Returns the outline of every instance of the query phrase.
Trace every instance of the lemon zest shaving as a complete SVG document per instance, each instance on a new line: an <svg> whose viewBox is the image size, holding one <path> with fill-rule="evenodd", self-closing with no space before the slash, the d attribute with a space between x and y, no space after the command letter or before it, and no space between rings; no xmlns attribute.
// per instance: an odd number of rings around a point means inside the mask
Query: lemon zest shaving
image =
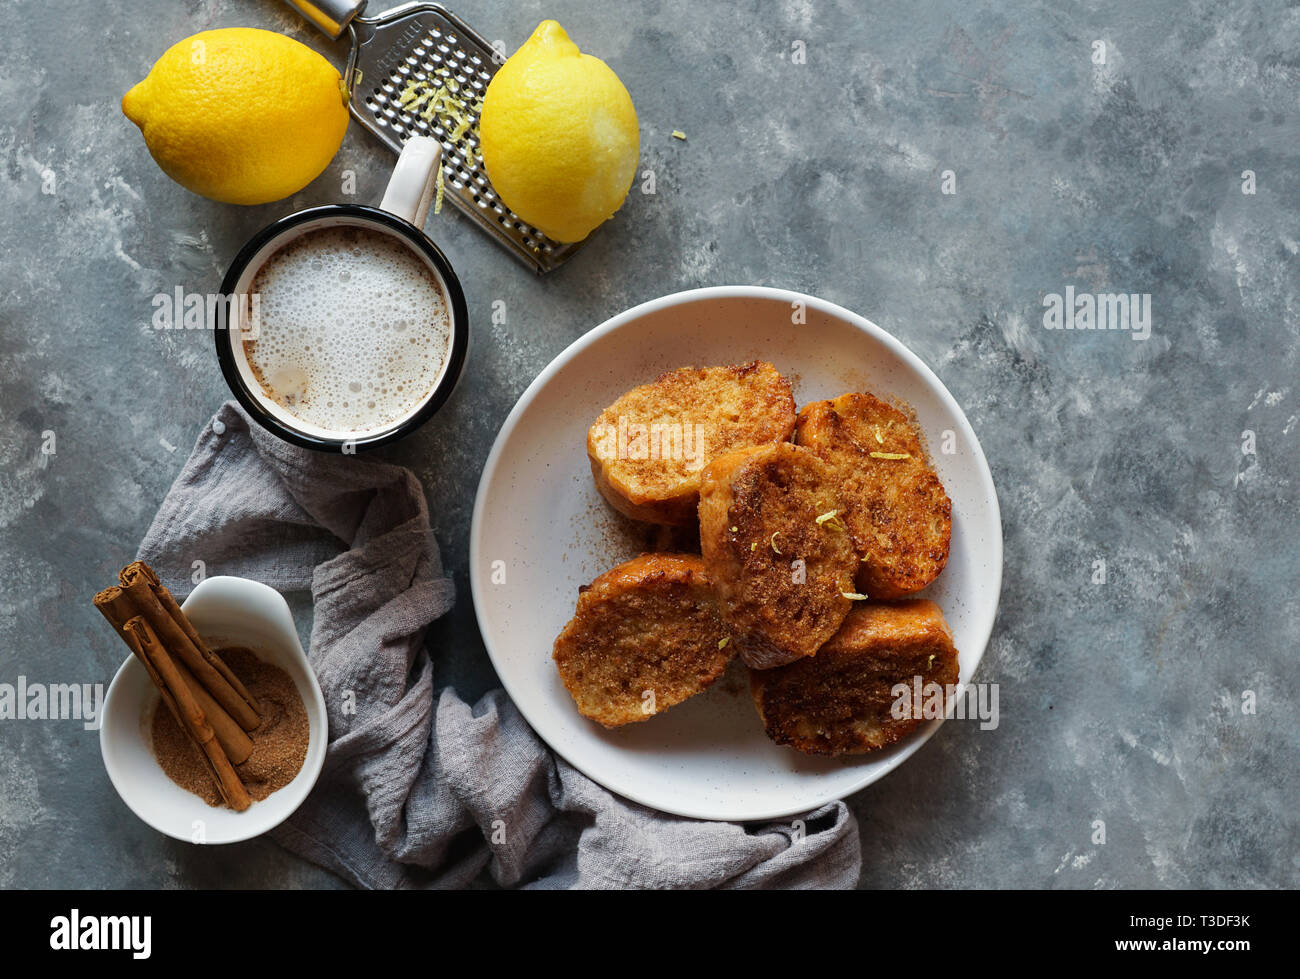
<svg viewBox="0 0 1300 979"><path fill-rule="evenodd" d="M410 108L418 106L429 99L434 91L425 80L418 79L412 81L403 91L399 97L398 102L399 107Z"/></svg>
<svg viewBox="0 0 1300 979"><path fill-rule="evenodd" d="M902 460L911 458L911 454L906 452L902 453L882 452L872 452L868 454L873 458L888 460Z"/></svg>
<svg viewBox="0 0 1300 979"><path fill-rule="evenodd" d="M435 215L440 213L443 203L445 188L445 174L443 168L439 166L436 181L436 191L433 209Z"/></svg>
<svg viewBox="0 0 1300 979"><path fill-rule="evenodd" d="M685 133L679 130L673 130L671 134L673 138L683 141L687 138Z"/></svg>
<svg viewBox="0 0 1300 979"><path fill-rule="evenodd" d="M840 509L835 509L816 517L816 523L820 526L824 526L837 531L843 531L846 529L844 523L839 519Z"/></svg>
<svg viewBox="0 0 1300 979"><path fill-rule="evenodd" d="M429 103L420 113L421 117L424 121L429 122L440 113L444 105L447 93L444 87L440 86L432 91Z"/></svg>
<svg viewBox="0 0 1300 979"><path fill-rule="evenodd" d="M427 78L415 78L407 84L396 100L398 107L417 116L427 123L442 124L448 142L459 142L468 135L476 136L478 118L482 109L482 97L477 97L470 101L462 93L463 87L442 68L431 77L438 80L436 84ZM481 163L481 156L475 152L475 156Z"/></svg>
<svg viewBox="0 0 1300 979"><path fill-rule="evenodd" d="M770 541L770 545L772 549L777 555L781 555L782 553L776 545L776 538L780 532L776 530L771 536Z"/></svg>
<svg viewBox="0 0 1300 979"><path fill-rule="evenodd" d="M461 118L453 130L449 133L448 137L450 141L455 142L462 138L472 125L472 119L467 116Z"/></svg>
<svg viewBox="0 0 1300 979"><path fill-rule="evenodd" d="M718 649L723 649L727 645L729 641L729 637L725 637L719 641L718 645Z"/></svg>
<svg viewBox="0 0 1300 979"><path fill-rule="evenodd" d="M851 600L864 600L868 598L868 596L864 594L853 592L841 592L842 596Z"/></svg>

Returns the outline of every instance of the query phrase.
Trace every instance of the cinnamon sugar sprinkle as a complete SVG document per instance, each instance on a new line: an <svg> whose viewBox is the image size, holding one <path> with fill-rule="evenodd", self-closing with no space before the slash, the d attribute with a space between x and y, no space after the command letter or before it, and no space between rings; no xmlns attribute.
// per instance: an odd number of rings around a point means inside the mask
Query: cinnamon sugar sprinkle
<svg viewBox="0 0 1300 979"><path fill-rule="evenodd" d="M233 767L254 801L260 801L292 781L304 764L309 740L309 723L305 707L293 680L284 670L260 659L251 649L232 647L214 651L244 684L260 708L262 722L258 728L248 733L253 745L252 754L242 763ZM152 743L155 756L166 774L178 785L201 798L210 806L222 806L222 801L209 773L200 750L190 741L171 713L159 703L155 709L152 724Z"/></svg>

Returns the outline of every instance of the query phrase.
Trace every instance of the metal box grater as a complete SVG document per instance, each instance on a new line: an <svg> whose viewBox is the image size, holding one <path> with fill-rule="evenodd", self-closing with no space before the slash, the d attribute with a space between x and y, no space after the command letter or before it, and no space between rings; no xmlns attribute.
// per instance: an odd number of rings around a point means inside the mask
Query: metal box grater
<svg viewBox="0 0 1300 979"><path fill-rule="evenodd" d="M582 245L556 242L515 215L497 196L483 167L475 134L477 116L470 113L474 126L456 138L435 118L428 120L398 104L411 81L450 77L480 99L498 66L500 56L484 38L439 3L407 3L371 17L363 15L367 3L344 0L284 0L334 41L348 35L351 46L343 76L350 92L350 115L397 154L411 135L425 135L441 143L445 197L539 275L556 269Z"/></svg>

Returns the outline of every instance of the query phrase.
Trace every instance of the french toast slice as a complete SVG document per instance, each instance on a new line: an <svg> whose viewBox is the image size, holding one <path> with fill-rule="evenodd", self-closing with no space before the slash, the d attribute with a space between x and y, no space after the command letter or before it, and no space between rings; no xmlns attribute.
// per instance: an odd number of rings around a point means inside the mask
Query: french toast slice
<svg viewBox="0 0 1300 979"><path fill-rule="evenodd" d="M951 534L951 502L928 458L919 433L903 411L869 394L854 393L806 405L797 417L796 443L812 450L830 465L847 507L844 519L862 560L856 575L856 590L874 599L896 598L918 591L939 576L948 559Z"/></svg>
<svg viewBox="0 0 1300 979"><path fill-rule="evenodd" d="M706 689L722 674L734 654L701 558L694 555L644 554L599 575L579 596L574 616L554 642L553 656L562 680L582 715L609 728L642 721Z"/></svg>
<svg viewBox="0 0 1300 979"><path fill-rule="evenodd" d="M751 695L770 739L808 754L825 755L861 754L892 745L932 716L942 716L948 702L948 686L958 683L958 657L949 628L939 607L931 601L914 599L891 603L857 603L838 632L816 655L779 668L750 672Z"/></svg>
<svg viewBox="0 0 1300 979"><path fill-rule="evenodd" d="M653 382L631 389L603 411L587 432L587 450L595 482L602 495L616 510L636 520L687 527L695 523L701 471L712 458L738 447L789 440L795 426L795 406L790 384L770 363L755 361L744 364L718 367L685 367L664 373Z"/></svg>
<svg viewBox="0 0 1300 979"><path fill-rule="evenodd" d="M722 615L747 666L766 670L813 654L836 632L850 609L858 557L844 525L837 519L843 508L830 467L809 450L784 442L735 450L711 461L702 474L699 512L702 556L719 600Z"/></svg>

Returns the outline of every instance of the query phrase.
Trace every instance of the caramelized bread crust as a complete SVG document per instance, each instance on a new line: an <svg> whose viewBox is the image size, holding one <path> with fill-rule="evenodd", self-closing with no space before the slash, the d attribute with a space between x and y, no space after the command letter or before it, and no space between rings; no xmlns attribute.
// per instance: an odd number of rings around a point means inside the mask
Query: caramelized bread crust
<svg viewBox="0 0 1300 979"><path fill-rule="evenodd" d="M925 683L942 686L947 707L946 686L958 683L958 655L948 626L938 605L927 600L907 600L894 603L858 603L836 635L814 656L777 669L750 672L751 693L767 733L772 740L805 753L821 755L862 754L893 744L924 722ZM896 718L892 710L899 697L895 690L897 684L907 685L910 717ZM921 677L922 703L914 705L915 677Z"/></svg>
<svg viewBox="0 0 1300 979"><path fill-rule="evenodd" d="M795 424L795 406L790 384L770 363L755 361L746 364L706 368L686 367L664 373L654 382L634 388L605 409L588 431L587 450L595 484L612 506L632 519L687 527L695 523L701 471L710 460L734 448L788 440Z"/></svg>
<svg viewBox="0 0 1300 979"><path fill-rule="evenodd" d="M938 576L947 562L951 533L951 503L926 454L921 438L909 419L899 409L868 394L853 393L805 406L797 418L796 441L827 461L847 506L845 521L862 559L856 578L857 591L875 599L897 598L923 588Z"/></svg>
<svg viewBox="0 0 1300 979"><path fill-rule="evenodd" d="M733 653L702 560L695 555L645 554L605 572L580 594L574 616L554 642L553 656L564 685L583 715L609 728L642 721L708 688L723 672Z"/></svg>
<svg viewBox="0 0 1300 979"><path fill-rule="evenodd" d="M808 450L785 442L736 450L715 459L703 472L699 510L702 555L721 605L723 618L735 637L739 654L751 668L766 669L812 655L836 632L849 610L858 559L844 525L833 519L817 520L843 508L828 466Z"/></svg>

